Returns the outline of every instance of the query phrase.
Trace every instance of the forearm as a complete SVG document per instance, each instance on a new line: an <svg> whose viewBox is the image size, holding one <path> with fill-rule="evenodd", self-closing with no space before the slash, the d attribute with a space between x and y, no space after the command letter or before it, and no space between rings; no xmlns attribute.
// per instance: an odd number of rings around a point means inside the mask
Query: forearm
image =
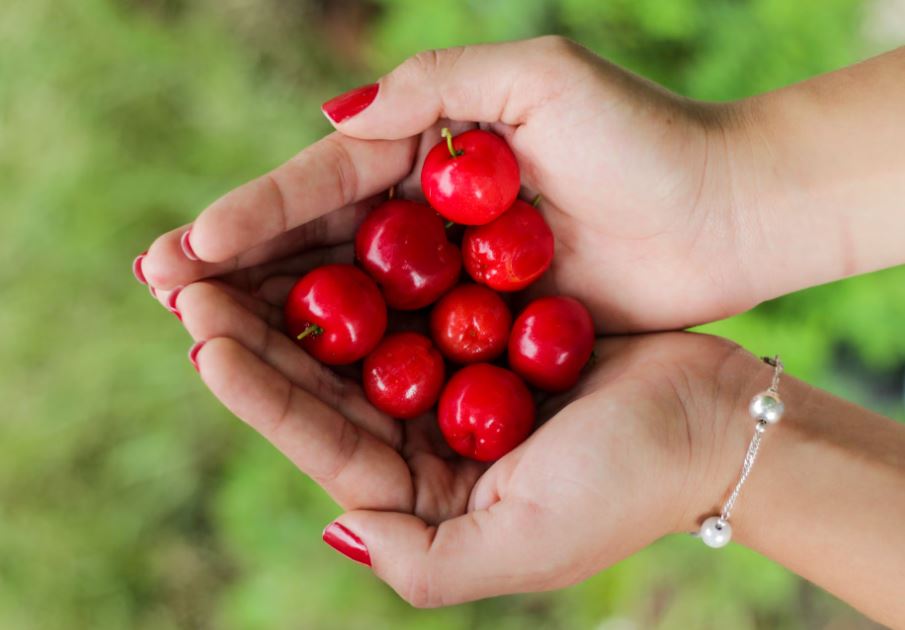
<svg viewBox="0 0 905 630"><path fill-rule="evenodd" d="M753 279L760 299L768 299L802 288L853 275L905 263L905 116L905 47L863 63L748 100L739 105L740 119L733 149L735 164L733 179L746 215L740 223L748 233L747 263L765 270Z"/></svg>
<svg viewBox="0 0 905 630"><path fill-rule="evenodd" d="M784 419L767 430L757 462L732 516L734 540L763 554L830 591L877 620L895 627L905 627L905 426L861 408L788 377L783 377L779 392L787 405ZM735 482L754 423L745 414L748 399L769 384L770 368L749 356L739 359L734 370L734 414L727 407L725 433L717 432L722 437L716 475L727 489ZM714 497L715 512L723 497Z"/></svg>

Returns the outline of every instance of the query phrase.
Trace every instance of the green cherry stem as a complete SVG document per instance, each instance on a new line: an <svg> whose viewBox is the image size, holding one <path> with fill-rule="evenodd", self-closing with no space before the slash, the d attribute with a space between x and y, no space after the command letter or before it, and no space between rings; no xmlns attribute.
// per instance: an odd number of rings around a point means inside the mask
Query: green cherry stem
<svg viewBox="0 0 905 630"><path fill-rule="evenodd" d="M318 325L314 324L309 324L297 337L298 340L302 340L310 335L317 335L323 333L324 329Z"/></svg>
<svg viewBox="0 0 905 630"><path fill-rule="evenodd" d="M451 157L455 158L461 156L464 152L461 150L455 150L452 140L453 137L449 129L444 127L441 131L441 136L445 138L447 142L448 149L450 153Z"/></svg>
<svg viewBox="0 0 905 630"><path fill-rule="evenodd" d="M445 228L448 229L454 226L456 224L452 221L448 221L445 225Z"/></svg>
<svg viewBox="0 0 905 630"><path fill-rule="evenodd" d="M541 194L537 194L533 199L531 203L536 209L540 204L542 200L542 196Z"/></svg>

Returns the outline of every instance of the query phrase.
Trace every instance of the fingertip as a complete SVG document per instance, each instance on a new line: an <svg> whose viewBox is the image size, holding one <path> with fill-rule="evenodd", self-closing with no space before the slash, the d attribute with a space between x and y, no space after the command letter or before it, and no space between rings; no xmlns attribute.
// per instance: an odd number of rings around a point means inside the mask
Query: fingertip
<svg viewBox="0 0 905 630"><path fill-rule="evenodd" d="M206 340L198 341L189 348L188 353L188 357L192 365L196 371L200 373L200 369L199 354L201 350L207 342Z"/></svg>
<svg viewBox="0 0 905 630"><path fill-rule="evenodd" d="M352 89L323 103L320 110L334 126L343 123L359 114L366 109L374 102L378 95L380 87L380 83L372 83Z"/></svg>
<svg viewBox="0 0 905 630"><path fill-rule="evenodd" d="M334 521L327 525L322 532L322 540L331 547L352 560L371 567L372 563L370 553L367 547L360 537L341 523L337 521Z"/></svg>
<svg viewBox="0 0 905 630"><path fill-rule="evenodd" d="M138 282L144 285L148 285L148 282L143 270L143 264L148 252L146 251L134 258L132 265L132 273Z"/></svg>
<svg viewBox="0 0 905 630"><path fill-rule="evenodd" d="M195 252L191 242L191 235L192 229L190 228L184 232L180 238L180 246L186 258L191 261L198 261L200 259Z"/></svg>

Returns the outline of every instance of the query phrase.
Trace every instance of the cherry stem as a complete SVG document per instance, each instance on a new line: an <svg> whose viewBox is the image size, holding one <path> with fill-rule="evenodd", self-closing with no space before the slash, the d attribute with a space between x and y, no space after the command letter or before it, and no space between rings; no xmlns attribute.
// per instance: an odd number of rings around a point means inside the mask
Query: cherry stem
<svg viewBox="0 0 905 630"><path fill-rule="evenodd" d="M396 186L394 185L389 188L388 193L388 200L392 200L395 198L396 194Z"/></svg>
<svg viewBox="0 0 905 630"><path fill-rule="evenodd" d="M310 335L317 335L323 333L324 329L318 325L314 324L310 324L297 336L297 340L302 340Z"/></svg>
<svg viewBox="0 0 905 630"><path fill-rule="evenodd" d="M453 137L449 129L444 127L441 131L441 136L446 138L448 149L450 153L451 157L455 158L461 156L464 152L461 150L455 150L452 140Z"/></svg>
<svg viewBox="0 0 905 630"><path fill-rule="evenodd" d="M537 194L533 199L531 203L536 209L540 204L542 200L542 196L541 194Z"/></svg>
<svg viewBox="0 0 905 630"><path fill-rule="evenodd" d="M456 224L452 221L448 221L445 225L445 228L448 229L454 226Z"/></svg>

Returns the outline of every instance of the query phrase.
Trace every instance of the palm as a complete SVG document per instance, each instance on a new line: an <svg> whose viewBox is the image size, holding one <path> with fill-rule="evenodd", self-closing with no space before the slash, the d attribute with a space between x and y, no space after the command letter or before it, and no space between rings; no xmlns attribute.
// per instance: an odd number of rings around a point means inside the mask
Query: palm
<svg viewBox="0 0 905 630"><path fill-rule="evenodd" d="M337 412L325 428L327 438L333 437L336 458L346 457L349 445L363 439L368 445L368 463L353 477L364 480L352 491L347 483L335 483L337 464L326 457L323 472L308 458L291 457L325 486L343 507L392 509L410 512L434 524L465 512L473 488L486 467L454 456L442 440L432 416L401 424L366 403L356 374L347 372L339 378L306 355L282 334L281 308L288 290L299 276L320 263L353 261L352 237L366 210L386 197L384 192L340 209L280 235L245 255L248 266L216 277L216 282L188 287L178 299L187 327L198 340L224 335L252 347L250 336L269 339L267 352L282 357L278 363L252 353L242 358L250 364L262 359L276 368L284 382L276 397L281 400L290 396L284 392L298 389L295 400L317 399ZM612 265L617 243L637 237L630 231L607 236L610 247L595 244L621 213L595 213L596 200L567 185L557 185L568 176L591 177L580 169L600 169L600 165L579 165L551 154L557 144L532 135L533 128L513 128L497 125L495 131L504 134L517 152L527 178L526 196L542 189L546 195L540 206L558 239L554 266L534 292L566 292L579 297L595 308L596 319L612 319L616 302L598 296L622 295L625 291L603 290L600 285L611 283L615 274L594 274L589 271ZM394 193L420 200L420 162L440 136L441 126L450 125L456 133L469 126L442 120L415 139L408 174L399 181ZM261 410L279 405L258 400L231 401L232 393L226 393L224 402L240 415L267 434ZM625 191L610 194L615 207ZM623 280L627 283L645 271L637 270ZM273 382L262 391L274 391ZM213 319L203 314L217 312ZM548 417L556 410L547 408Z"/></svg>
<svg viewBox="0 0 905 630"><path fill-rule="evenodd" d="M675 505L668 495L678 490L667 483L675 469L690 458L687 425L672 420L683 415L682 399L695 393L680 391L701 363L714 364L713 344L696 335L673 334L644 338L619 338L598 342L598 359L571 394L543 402L540 416L547 421L527 442L491 466L457 457L444 443L432 413L408 422L393 420L367 403L353 373L341 377L313 360L281 331L280 297L289 278L277 274L263 281L256 292L241 288L232 280L197 283L185 289L178 300L187 328L195 338L209 340L199 358L203 379L224 404L249 423L327 491L346 510L371 509L412 514L432 526L513 498L535 506L538 523L562 519L594 505L608 512L599 514L601 521L613 513L629 515L612 525L622 529L608 538L621 542L609 550L608 563L667 532L680 515L659 513L655 522L633 522L632 515L651 515L650 504ZM599 568L601 558L582 557L581 549L556 561L573 563L573 569L590 572ZM657 492L643 492L652 485L650 477L663 477ZM557 528L574 526L552 521Z"/></svg>

